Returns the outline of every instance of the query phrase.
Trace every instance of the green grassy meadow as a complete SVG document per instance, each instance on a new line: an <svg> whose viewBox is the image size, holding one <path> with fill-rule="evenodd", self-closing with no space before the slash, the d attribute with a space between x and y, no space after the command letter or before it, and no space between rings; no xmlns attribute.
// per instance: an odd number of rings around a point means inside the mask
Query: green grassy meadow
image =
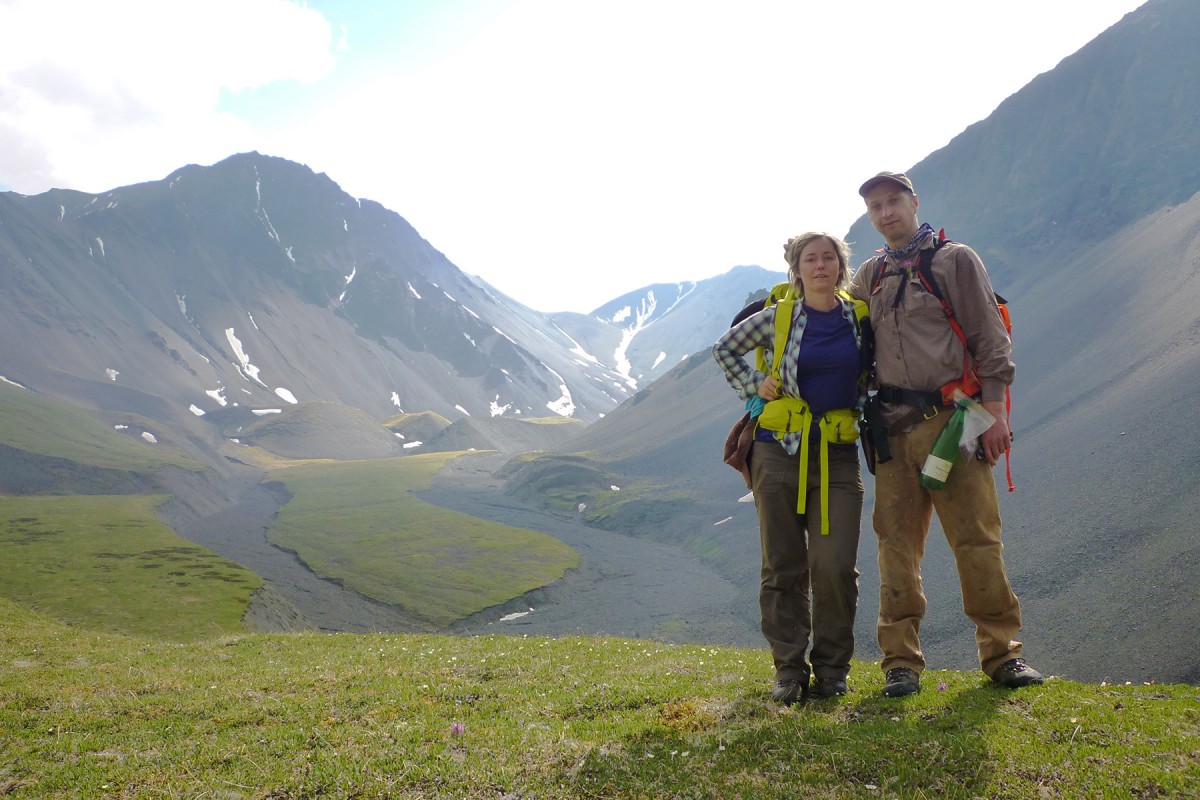
<svg viewBox="0 0 1200 800"><path fill-rule="evenodd" d="M881 678L875 665L855 663L850 696L784 710L767 701L771 668L767 651L606 638L447 637L430 635L254 634L176 643L68 628L0 599L0 796L18 798L411 798L845 798L945 799L1194 798L1200 781L1200 688L1188 686L1096 686L1059 680L1013 693L990 685L979 673L926 672L923 693L897 702L879 697Z"/></svg>
<svg viewBox="0 0 1200 800"><path fill-rule="evenodd" d="M269 540L294 552L319 575L338 580L364 595L400 607L437 628L555 581L578 564L578 553L552 537L442 509L422 501L410 493L427 487L434 473L450 458L464 455L457 453L429 454L367 461L303 463L272 470L269 479L283 483L292 495L268 530Z"/></svg>
<svg viewBox="0 0 1200 800"><path fill-rule="evenodd" d="M235 563L182 539L156 518L154 510L167 496L40 496L18 497L0 495L0 550L4 555L0 578L0 596L62 622L95 629L183 641L246 630L240 621L253 592L263 584L258 576Z"/></svg>

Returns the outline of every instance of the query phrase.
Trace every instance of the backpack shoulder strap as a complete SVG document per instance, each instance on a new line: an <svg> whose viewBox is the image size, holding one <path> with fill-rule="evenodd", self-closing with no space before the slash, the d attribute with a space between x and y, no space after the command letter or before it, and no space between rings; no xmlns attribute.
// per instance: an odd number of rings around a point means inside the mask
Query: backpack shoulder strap
<svg viewBox="0 0 1200 800"><path fill-rule="evenodd" d="M869 289L869 293L873 294L881 282L884 275L886 263L886 259L883 255L879 255L877 261Z"/></svg>
<svg viewBox="0 0 1200 800"><path fill-rule="evenodd" d="M792 318L796 300L795 296L788 296L779 300L775 305L775 312L773 346L773 360L771 365L770 374L775 377L777 381L781 380L780 369L792 322Z"/></svg>
<svg viewBox="0 0 1200 800"><path fill-rule="evenodd" d="M917 273L925 289L939 301L950 324L959 338L966 345L965 335L951 305L945 297L932 272L931 265L934 252L946 243L953 240L945 239L944 236L938 239L933 249L922 251L918 260ZM1006 300L997 293L993 291L999 313L1007 333L1011 336L1012 330L1011 320Z"/></svg>
<svg viewBox="0 0 1200 800"><path fill-rule="evenodd" d="M764 302L764 306L770 306L785 298L795 298L796 294L795 290L791 283L785 281L773 286Z"/></svg>
<svg viewBox="0 0 1200 800"><path fill-rule="evenodd" d="M760 301L756 301L742 310L734 321L734 325L754 313L776 305L780 301L791 298L794 303L795 291L789 282L781 282L772 287L768 293L767 297ZM763 346L755 349L755 369L760 372L773 372L778 378L778 365L771 371L771 365L767 363Z"/></svg>
<svg viewBox="0 0 1200 800"><path fill-rule="evenodd" d="M948 317L953 318L953 313L948 304L940 287L934 278L931 266L934 254L943 246L952 240L944 239L944 233L936 239L933 248L928 248L920 251L916 268L916 272L926 290L941 302Z"/></svg>

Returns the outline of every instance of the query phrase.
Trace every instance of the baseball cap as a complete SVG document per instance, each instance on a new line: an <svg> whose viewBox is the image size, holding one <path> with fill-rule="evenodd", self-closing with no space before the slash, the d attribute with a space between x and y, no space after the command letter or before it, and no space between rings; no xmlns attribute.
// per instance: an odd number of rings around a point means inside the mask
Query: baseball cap
<svg viewBox="0 0 1200 800"><path fill-rule="evenodd" d="M897 184L911 193L915 193L911 180L903 173L889 172L885 171L879 173L866 181L859 187L859 195L865 197L868 192L880 183L888 182Z"/></svg>

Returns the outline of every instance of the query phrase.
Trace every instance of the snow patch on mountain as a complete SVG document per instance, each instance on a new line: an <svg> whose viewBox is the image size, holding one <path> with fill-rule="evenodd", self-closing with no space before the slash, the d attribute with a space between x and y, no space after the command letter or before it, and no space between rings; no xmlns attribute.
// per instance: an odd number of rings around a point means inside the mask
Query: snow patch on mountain
<svg viewBox="0 0 1200 800"><path fill-rule="evenodd" d="M614 353L614 361L617 371L631 388L637 389L637 381L631 375L631 364L627 356L628 349L634 338L648 326L656 308L657 302L654 291L650 290L642 300L630 326L623 329L620 342ZM628 311L630 307L626 307L623 311Z"/></svg>
<svg viewBox="0 0 1200 800"><path fill-rule="evenodd" d="M258 383L264 388L268 388L258 376L260 369L251 363L248 357L235 333L235 328L225 328L226 337L238 360L234 365L244 377Z"/></svg>
<svg viewBox="0 0 1200 800"><path fill-rule="evenodd" d="M500 399L499 394L496 394L494 399L489 403L489 409L492 417L501 416L507 412L512 406L511 402L500 406L499 399Z"/></svg>
<svg viewBox="0 0 1200 800"><path fill-rule="evenodd" d="M552 369L543 362L540 364L558 379L562 395L558 399L547 402L546 407L556 414L565 417L572 417L576 408L569 389L561 375Z"/></svg>
<svg viewBox="0 0 1200 800"><path fill-rule="evenodd" d="M552 323L555 329L559 331L572 345L569 352L578 356L588 364L599 366L603 366L599 360L593 355L587 351L573 338L556 323Z"/></svg>

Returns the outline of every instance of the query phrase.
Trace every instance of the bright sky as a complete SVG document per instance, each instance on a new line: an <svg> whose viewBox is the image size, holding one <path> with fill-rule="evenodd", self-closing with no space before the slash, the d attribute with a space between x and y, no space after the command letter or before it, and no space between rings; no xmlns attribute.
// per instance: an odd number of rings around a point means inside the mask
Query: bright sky
<svg viewBox="0 0 1200 800"><path fill-rule="evenodd" d="M1142 0L747 0L738 3L707 0L184 0L0 0L0 188L33 195L55 187L94 192L163 177L186 163L209 164L250 149L292 160L327 174L351 195L373 199L402 215L455 264L535 309L585 311L649 283L706 279L743 263L783 270L782 244L790 235L817 228L843 235L863 209L855 187L875 171L909 168L1138 6ZM877 242L862 242L855 249L863 257Z"/></svg>

